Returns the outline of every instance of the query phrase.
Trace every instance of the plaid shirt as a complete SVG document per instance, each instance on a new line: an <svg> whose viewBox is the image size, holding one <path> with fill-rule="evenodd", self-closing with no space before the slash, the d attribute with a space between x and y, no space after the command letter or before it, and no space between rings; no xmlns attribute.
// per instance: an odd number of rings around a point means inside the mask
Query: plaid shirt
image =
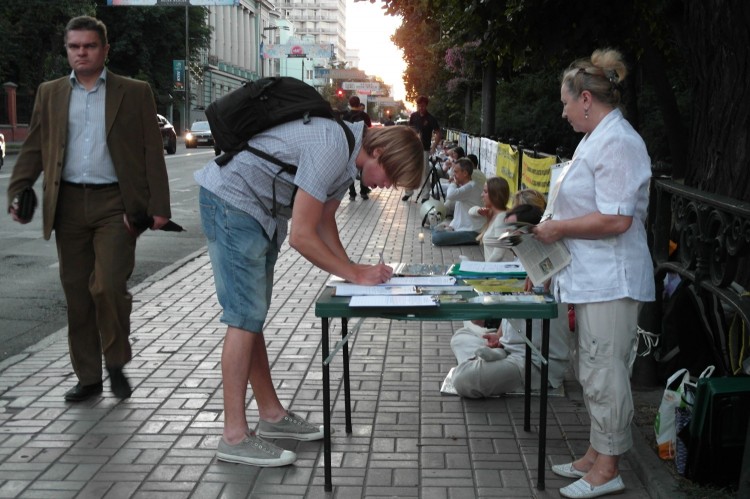
<svg viewBox="0 0 750 499"><path fill-rule="evenodd" d="M274 183L277 207L289 207L292 203L295 186L323 203L332 199L341 200L357 173L355 161L362 144L363 123L346 123L355 135L355 147L350 157L345 134L337 122L324 118L312 118L308 125L299 120L286 123L260 133L249 140L248 144L286 163L297 165L298 170L295 176L281 172L279 167L247 151L240 152L227 165L220 167L213 161L195 173L194 177L198 184L239 209L253 216L261 225L270 239L277 235L279 246L285 240L288 230L288 216L277 211L276 218L272 214Z"/></svg>

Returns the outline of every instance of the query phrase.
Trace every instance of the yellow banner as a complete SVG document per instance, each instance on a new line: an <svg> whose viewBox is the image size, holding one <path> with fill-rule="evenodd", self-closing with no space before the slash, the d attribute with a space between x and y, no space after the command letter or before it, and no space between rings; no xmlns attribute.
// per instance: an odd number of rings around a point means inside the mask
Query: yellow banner
<svg viewBox="0 0 750 499"><path fill-rule="evenodd" d="M534 158L524 154L522 160L522 187L525 188L535 189L546 196L550 188L551 166L557 163L557 158L553 156L540 158Z"/></svg>
<svg viewBox="0 0 750 499"><path fill-rule="evenodd" d="M505 179L509 183L511 197L517 190L518 180L518 154L520 153L508 144L498 143L497 144L496 175Z"/></svg>

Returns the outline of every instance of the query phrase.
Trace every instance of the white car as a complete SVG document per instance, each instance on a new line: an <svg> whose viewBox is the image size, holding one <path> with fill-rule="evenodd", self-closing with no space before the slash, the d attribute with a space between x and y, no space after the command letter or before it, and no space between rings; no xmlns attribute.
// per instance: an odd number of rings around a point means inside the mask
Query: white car
<svg viewBox="0 0 750 499"><path fill-rule="evenodd" d="M0 169L3 165L6 152L6 148L4 136L1 132L0 135Z"/></svg>

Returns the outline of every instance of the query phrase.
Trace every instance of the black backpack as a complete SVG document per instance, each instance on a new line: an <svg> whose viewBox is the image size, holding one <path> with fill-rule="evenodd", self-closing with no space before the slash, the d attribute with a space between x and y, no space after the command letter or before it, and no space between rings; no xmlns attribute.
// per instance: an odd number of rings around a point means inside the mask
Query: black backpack
<svg viewBox="0 0 750 499"><path fill-rule="evenodd" d="M347 138L350 157L353 151L355 140L350 128L337 119L330 104L311 86L300 80L290 77L270 77L252 81L245 82L243 86L221 97L210 104L205 111L215 144L224 153L215 160L219 166L225 166L238 152L246 150L278 166L284 171L295 175L298 166L285 163L247 144L248 140L255 135L272 127L294 120L302 119L305 124L309 123L311 117L322 117L336 120L341 126Z"/></svg>

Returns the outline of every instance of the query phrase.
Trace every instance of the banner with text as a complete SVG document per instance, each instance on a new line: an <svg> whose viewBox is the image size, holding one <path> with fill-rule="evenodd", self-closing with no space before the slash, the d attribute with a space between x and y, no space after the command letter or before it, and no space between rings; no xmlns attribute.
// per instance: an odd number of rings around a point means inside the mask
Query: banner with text
<svg viewBox="0 0 750 499"><path fill-rule="evenodd" d="M264 47L263 58L268 59L299 58L332 58L334 51L333 44L327 43L320 44L298 43L289 43L283 44L267 45Z"/></svg>
<svg viewBox="0 0 750 499"><path fill-rule="evenodd" d="M512 195L517 191L518 177L518 157L519 151L515 149L509 144L497 143L496 175L503 178L508 182L510 189L510 194Z"/></svg>
<svg viewBox="0 0 750 499"><path fill-rule="evenodd" d="M522 162L522 187L527 188L534 189L540 192L546 196L549 191L550 186L551 166L557 163L557 158L553 156L538 158L534 158L523 153Z"/></svg>

